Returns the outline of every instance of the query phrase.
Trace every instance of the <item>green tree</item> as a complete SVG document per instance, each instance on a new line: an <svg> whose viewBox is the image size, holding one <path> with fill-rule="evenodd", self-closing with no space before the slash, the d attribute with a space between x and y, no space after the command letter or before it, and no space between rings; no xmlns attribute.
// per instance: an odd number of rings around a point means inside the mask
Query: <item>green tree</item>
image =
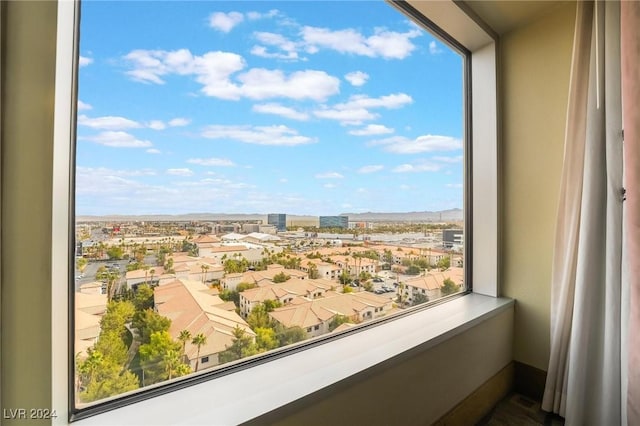
<svg viewBox="0 0 640 426"><path fill-rule="evenodd" d="M414 295L412 303L412 306L415 306L429 301L428 297L426 295L419 293L418 293Z"/></svg>
<svg viewBox="0 0 640 426"><path fill-rule="evenodd" d="M236 325L233 331L233 336L232 344L219 354L219 361L221 364L233 361L256 354L257 352L252 336L246 334L245 330Z"/></svg>
<svg viewBox="0 0 640 426"><path fill-rule="evenodd" d="M200 357L199 356L201 347L207 343L207 339L205 335L201 333L197 334L199 335L194 336L191 343L197 347L196 364L195 371L198 371Z"/></svg>
<svg viewBox="0 0 640 426"><path fill-rule="evenodd" d="M336 314L329 323L329 330L330 332L334 330L339 326L342 324L347 323L353 323L347 315Z"/></svg>
<svg viewBox="0 0 640 426"><path fill-rule="evenodd" d="M414 264L411 264L406 270L406 274L409 275L419 275L421 271L420 267Z"/></svg>
<svg viewBox="0 0 640 426"><path fill-rule="evenodd" d="M318 279L320 276L318 268L316 264L314 263L310 263L308 267L308 275L310 279Z"/></svg>
<svg viewBox="0 0 640 426"><path fill-rule="evenodd" d="M443 257L438 261L436 266L442 271L449 269L450 265L450 259L448 256L444 256L446 257Z"/></svg>
<svg viewBox="0 0 640 426"><path fill-rule="evenodd" d="M165 364L165 360L169 351L180 353L180 344L172 339L167 331L158 331L152 333L148 343L143 344L139 347L140 363L143 370L144 380L144 385L148 385L162 381L167 380L169 376L169 372Z"/></svg>
<svg viewBox="0 0 640 426"><path fill-rule="evenodd" d="M280 283L285 282L291 278L291 276L284 273L285 272L281 272L279 273L274 275L273 280L271 280L275 283Z"/></svg>
<svg viewBox="0 0 640 426"><path fill-rule="evenodd" d="M349 274L346 270L343 270L339 277L339 281L342 285L346 286L352 282L352 279Z"/></svg>
<svg viewBox="0 0 640 426"><path fill-rule="evenodd" d="M274 349L279 347L279 342L277 338L275 330L272 328L257 328L254 330L256 334L255 342L256 348L258 352L262 352Z"/></svg>
<svg viewBox="0 0 640 426"><path fill-rule="evenodd" d="M276 335L278 339L280 347L302 341L307 339L307 333L303 328L296 326L292 327L286 328L276 328Z"/></svg>
<svg viewBox="0 0 640 426"><path fill-rule="evenodd" d="M123 258L124 252L122 247L116 246L110 246L106 251L109 260L120 260Z"/></svg>
<svg viewBox="0 0 640 426"><path fill-rule="evenodd" d="M133 390L139 388L139 382L137 376L128 370L123 370L123 367L104 357L99 351L90 351L89 356L86 360L78 365L79 378L81 391L79 395L80 401L85 402L92 402Z"/></svg>
<svg viewBox="0 0 640 426"><path fill-rule="evenodd" d="M83 272L86 267L88 263L88 261L87 259L83 257L80 257L76 259L76 268L81 272Z"/></svg>
<svg viewBox="0 0 640 426"><path fill-rule="evenodd" d="M125 340L127 333L126 324L131 321L135 312L135 308L132 302L124 300L122 301L112 301L108 303L106 312L103 316L100 322L101 326L101 333L112 332L118 333L121 338Z"/></svg>
<svg viewBox="0 0 640 426"><path fill-rule="evenodd" d="M133 318L132 325L138 329L141 344L146 344L150 342L151 335L157 332L161 332L168 331L171 324L171 320L159 314L151 309L147 309L145 310L136 312Z"/></svg>
<svg viewBox="0 0 640 426"><path fill-rule="evenodd" d="M163 361L168 381L175 377L179 377L191 373L191 368L186 364L182 362L182 357L179 351L170 349L165 352Z"/></svg>
<svg viewBox="0 0 640 426"><path fill-rule="evenodd" d="M111 300L113 296L115 282L121 277L119 271L108 269L104 266L100 266L96 272L95 279L107 283L107 296L108 300Z"/></svg>
<svg viewBox="0 0 640 426"><path fill-rule="evenodd" d="M250 327L254 331L258 328L268 328L272 327L272 322L271 318L268 313L267 308L264 303L260 303L252 309L246 320Z"/></svg>
<svg viewBox="0 0 640 426"><path fill-rule="evenodd" d="M446 278L443 282L443 284L440 289L441 291L442 296L445 296L459 292L460 286L455 284L450 278Z"/></svg>
<svg viewBox="0 0 640 426"><path fill-rule="evenodd" d="M154 290L147 284L140 284L137 288L135 295L132 301L136 310L138 311L142 311L153 308L154 304Z"/></svg>
<svg viewBox="0 0 640 426"><path fill-rule="evenodd" d="M182 344L182 353L185 354L186 342L191 340L190 339L192 338L191 334L189 330L183 329L180 333L178 337L178 339Z"/></svg>

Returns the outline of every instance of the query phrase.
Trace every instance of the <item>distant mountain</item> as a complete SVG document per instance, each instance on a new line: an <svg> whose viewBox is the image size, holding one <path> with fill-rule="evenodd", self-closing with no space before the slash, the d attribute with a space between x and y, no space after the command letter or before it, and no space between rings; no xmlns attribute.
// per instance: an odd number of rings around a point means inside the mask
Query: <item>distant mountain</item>
<svg viewBox="0 0 640 426"><path fill-rule="evenodd" d="M262 221L266 224L267 214L234 214L212 213L190 213L174 215L163 214L141 215L102 215L98 216L80 215L75 218L79 222L88 222L92 221L105 222L161 221L236 221L240 222L249 221ZM341 213L348 216L350 221L392 222L420 222L459 221L463 220L463 212L460 208L440 211L407 212L403 213L389 212ZM304 215L286 215L289 221L301 222L318 220L318 216Z"/></svg>
<svg viewBox="0 0 640 426"><path fill-rule="evenodd" d="M460 221L464 219L464 214L462 209L448 209L450 210L436 211L408 212L404 213L399 213L387 212L389 213L379 212L351 213L345 213L341 214L349 217L349 221L364 221L381 222L388 221L421 222L456 221Z"/></svg>

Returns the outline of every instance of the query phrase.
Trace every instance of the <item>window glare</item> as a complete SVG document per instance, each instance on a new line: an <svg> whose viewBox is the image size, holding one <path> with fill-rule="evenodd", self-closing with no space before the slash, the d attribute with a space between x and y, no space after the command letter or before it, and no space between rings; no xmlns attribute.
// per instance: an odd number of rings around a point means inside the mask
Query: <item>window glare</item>
<svg viewBox="0 0 640 426"><path fill-rule="evenodd" d="M322 336L333 335L379 318L386 318L464 290L464 57L382 1L156 2L88 1L81 3L75 183L74 376L76 409L80 410L118 395L135 392Z"/></svg>

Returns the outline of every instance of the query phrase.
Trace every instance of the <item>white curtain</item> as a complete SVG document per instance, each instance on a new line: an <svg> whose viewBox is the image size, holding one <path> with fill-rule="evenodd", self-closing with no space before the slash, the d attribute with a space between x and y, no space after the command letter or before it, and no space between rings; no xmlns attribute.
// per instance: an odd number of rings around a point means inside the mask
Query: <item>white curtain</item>
<svg viewBox="0 0 640 426"><path fill-rule="evenodd" d="M620 70L620 3L610 1L578 1L577 8L565 142L565 151L556 232L551 295L551 353L542 408L565 417L566 424L618 425L626 423L625 413L626 397L623 393L622 364L623 327L622 304L622 179L623 175Z"/></svg>
<svg viewBox="0 0 640 426"><path fill-rule="evenodd" d="M640 425L640 103L640 2L625 1L621 3L621 47L622 79L625 168L625 183L627 199L625 203L625 223L626 255L628 268L626 269L629 288L625 293L629 300L627 313L629 317L629 326L623 335L628 335L627 354L626 370L622 377L628 377L627 400L628 425Z"/></svg>

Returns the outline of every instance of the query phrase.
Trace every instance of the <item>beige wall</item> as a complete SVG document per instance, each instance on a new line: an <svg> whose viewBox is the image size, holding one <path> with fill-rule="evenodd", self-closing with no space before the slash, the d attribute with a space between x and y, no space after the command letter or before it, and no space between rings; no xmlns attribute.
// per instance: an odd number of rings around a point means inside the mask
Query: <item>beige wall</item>
<svg viewBox="0 0 640 426"><path fill-rule="evenodd" d="M51 193L56 19L56 2L14 2L2 2L3 9L2 106L1 140L2 146L2 220L1 331L1 408L51 408L51 330L50 326L51 306L50 290L51 286ZM28 420L16 420L15 424L29 424ZM2 419L2 425L14 424L10 420Z"/></svg>
<svg viewBox="0 0 640 426"><path fill-rule="evenodd" d="M575 4L564 4L555 9L548 15L531 24L506 34L501 40L502 106L502 198L503 206L502 221L502 294L517 300L515 314L514 360L546 371L549 353L550 282L555 221L563 154L564 125L566 113L575 9Z"/></svg>
<svg viewBox="0 0 640 426"><path fill-rule="evenodd" d="M254 420L248 424L306 425L431 425L450 411L461 401L503 369L511 362L512 322L513 311L510 309L434 347L427 349L417 349L381 364L287 406ZM468 417L462 424L474 424ZM489 401L486 409L490 409L495 401Z"/></svg>

